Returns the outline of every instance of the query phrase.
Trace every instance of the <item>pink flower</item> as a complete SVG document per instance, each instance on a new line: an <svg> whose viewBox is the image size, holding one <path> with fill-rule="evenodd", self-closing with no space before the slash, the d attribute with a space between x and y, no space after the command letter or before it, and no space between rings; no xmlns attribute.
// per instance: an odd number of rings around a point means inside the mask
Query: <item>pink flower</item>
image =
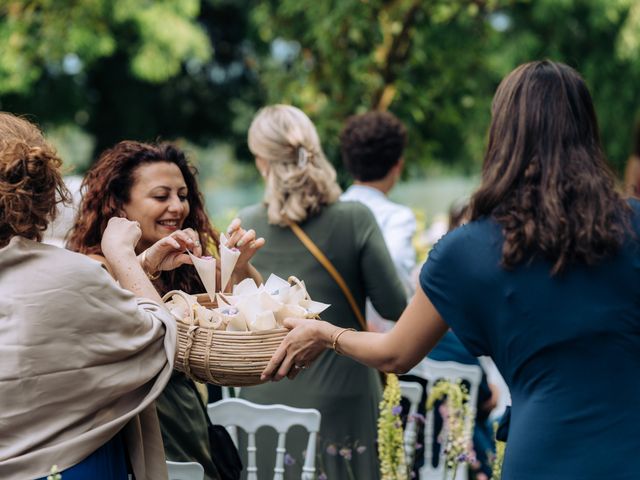
<svg viewBox="0 0 640 480"><path fill-rule="evenodd" d="M338 452L336 445L332 444L331 444L326 447L326 453L332 456L336 456Z"/></svg>
<svg viewBox="0 0 640 480"><path fill-rule="evenodd" d="M344 447L339 450L340 457L341 456L347 460L351 460L352 456L352 451L350 448Z"/></svg>

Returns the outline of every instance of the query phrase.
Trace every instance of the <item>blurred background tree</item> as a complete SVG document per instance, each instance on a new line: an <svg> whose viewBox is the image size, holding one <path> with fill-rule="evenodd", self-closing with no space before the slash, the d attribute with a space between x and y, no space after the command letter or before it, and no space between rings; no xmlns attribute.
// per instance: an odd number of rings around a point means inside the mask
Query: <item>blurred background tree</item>
<svg viewBox="0 0 640 480"><path fill-rule="evenodd" d="M479 170L493 93L501 77L521 62L543 58L563 61L581 71L593 91L607 153L620 172L630 149L631 132L640 100L640 1L632 0L182 0L5 0L0 3L0 109L29 114L66 142L65 153L81 172L96 152L126 137L144 140L182 138L203 147L222 146L233 158L250 159L244 140L252 114L264 103L290 102L304 109L316 122L329 158L339 166L338 133L346 116L375 108L392 110L409 128L408 177L417 178L425 172L473 173Z"/></svg>

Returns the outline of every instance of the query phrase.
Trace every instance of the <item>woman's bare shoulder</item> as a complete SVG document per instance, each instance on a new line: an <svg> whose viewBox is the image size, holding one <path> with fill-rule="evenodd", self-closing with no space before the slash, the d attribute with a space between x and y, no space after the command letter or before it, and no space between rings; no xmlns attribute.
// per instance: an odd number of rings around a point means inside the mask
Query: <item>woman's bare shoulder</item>
<svg viewBox="0 0 640 480"><path fill-rule="evenodd" d="M87 254L87 258L88 257L99 262L106 271L113 277L113 273L105 257L99 254Z"/></svg>

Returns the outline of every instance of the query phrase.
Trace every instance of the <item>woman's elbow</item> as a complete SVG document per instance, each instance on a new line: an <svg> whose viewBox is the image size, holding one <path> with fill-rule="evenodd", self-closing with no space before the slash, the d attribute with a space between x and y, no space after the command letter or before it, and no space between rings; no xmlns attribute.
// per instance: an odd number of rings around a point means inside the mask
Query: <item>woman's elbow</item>
<svg viewBox="0 0 640 480"><path fill-rule="evenodd" d="M406 359L400 358L402 357L396 355L392 355L384 359L383 363L377 368L385 373L404 374L408 372L414 365Z"/></svg>

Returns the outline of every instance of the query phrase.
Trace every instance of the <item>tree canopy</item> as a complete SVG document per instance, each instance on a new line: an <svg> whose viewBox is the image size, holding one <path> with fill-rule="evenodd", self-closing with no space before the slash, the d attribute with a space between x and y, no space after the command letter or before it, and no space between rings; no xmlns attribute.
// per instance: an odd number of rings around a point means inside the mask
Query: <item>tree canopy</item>
<svg viewBox="0 0 640 480"><path fill-rule="evenodd" d="M371 109L389 109L408 125L409 145L406 157L410 175L417 175L426 168L476 172L481 161L492 95L500 79L518 64L543 57L562 61L582 72L594 96L606 150L615 167L620 170L628 154L640 99L640 0L259 0L5 0L0 6L0 108L33 115L42 125L76 124L94 138L96 151L124 138L148 139L181 137L203 145L213 142L231 143L240 158L249 158L245 143L246 131L254 111L265 103L293 103L307 112L317 125L328 156L339 166L338 133L347 116Z"/></svg>

